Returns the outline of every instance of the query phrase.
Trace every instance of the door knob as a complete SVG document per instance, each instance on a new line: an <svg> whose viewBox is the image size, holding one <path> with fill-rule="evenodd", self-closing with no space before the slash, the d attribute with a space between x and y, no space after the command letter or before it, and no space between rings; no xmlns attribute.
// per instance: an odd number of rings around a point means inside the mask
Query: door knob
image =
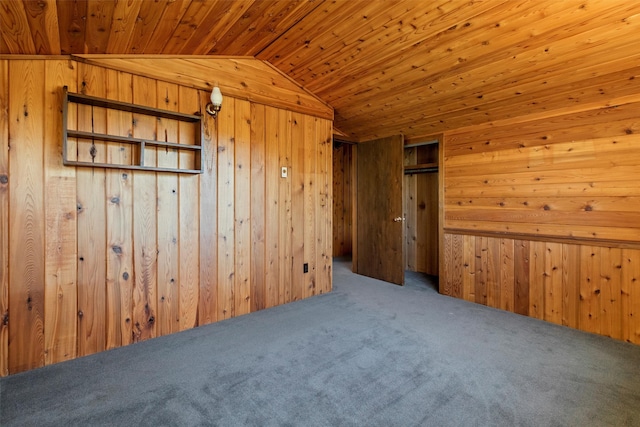
<svg viewBox="0 0 640 427"><path fill-rule="evenodd" d="M405 221L405 218L401 217L396 217L395 219L394 217L394 222L400 222Z"/></svg>

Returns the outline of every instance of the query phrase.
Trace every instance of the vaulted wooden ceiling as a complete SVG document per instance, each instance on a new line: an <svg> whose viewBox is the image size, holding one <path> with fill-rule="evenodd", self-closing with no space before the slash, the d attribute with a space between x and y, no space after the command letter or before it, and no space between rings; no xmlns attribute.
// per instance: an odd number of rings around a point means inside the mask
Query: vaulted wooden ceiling
<svg viewBox="0 0 640 427"><path fill-rule="evenodd" d="M630 91L638 92L640 67L640 2L625 0L296 0L147 0L105 1L97 0L0 1L0 54L153 54L250 56L268 62L335 108L335 130L356 141L402 133L410 140L456 128L533 113L543 118L546 112L560 108L572 110L621 102Z"/></svg>

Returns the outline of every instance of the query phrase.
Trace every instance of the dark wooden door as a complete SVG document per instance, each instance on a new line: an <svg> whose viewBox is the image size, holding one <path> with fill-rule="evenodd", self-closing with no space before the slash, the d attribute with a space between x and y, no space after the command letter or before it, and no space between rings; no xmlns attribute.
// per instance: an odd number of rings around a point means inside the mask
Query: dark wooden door
<svg viewBox="0 0 640 427"><path fill-rule="evenodd" d="M403 136L395 136L357 144L357 229L355 259L353 264L355 273L364 275L400 285L404 284L403 237L403 206L402 202L403 192Z"/></svg>

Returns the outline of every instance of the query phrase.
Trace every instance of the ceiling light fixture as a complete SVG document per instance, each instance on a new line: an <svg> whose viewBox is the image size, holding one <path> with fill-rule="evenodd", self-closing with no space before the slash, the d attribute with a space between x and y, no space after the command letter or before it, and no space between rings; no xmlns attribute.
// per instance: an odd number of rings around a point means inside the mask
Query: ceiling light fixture
<svg viewBox="0 0 640 427"><path fill-rule="evenodd" d="M215 118L217 114L221 109L223 98L222 94L219 88L216 83L212 90L210 98L211 102L206 105L205 109L208 114Z"/></svg>

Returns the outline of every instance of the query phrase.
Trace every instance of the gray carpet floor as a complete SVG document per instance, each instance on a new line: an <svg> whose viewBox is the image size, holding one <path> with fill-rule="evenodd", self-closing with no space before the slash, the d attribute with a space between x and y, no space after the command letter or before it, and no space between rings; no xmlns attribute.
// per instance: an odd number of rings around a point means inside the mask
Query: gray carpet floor
<svg viewBox="0 0 640 427"><path fill-rule="evenodd" d="M334 289L332 293L103 353L0 379L0 426L194 426L198 425L247 426L640 426L640 347L439 295L429 277L408 273L406 286L400 287L350 273L350 261L339 259L334 261Z"/></svg>

